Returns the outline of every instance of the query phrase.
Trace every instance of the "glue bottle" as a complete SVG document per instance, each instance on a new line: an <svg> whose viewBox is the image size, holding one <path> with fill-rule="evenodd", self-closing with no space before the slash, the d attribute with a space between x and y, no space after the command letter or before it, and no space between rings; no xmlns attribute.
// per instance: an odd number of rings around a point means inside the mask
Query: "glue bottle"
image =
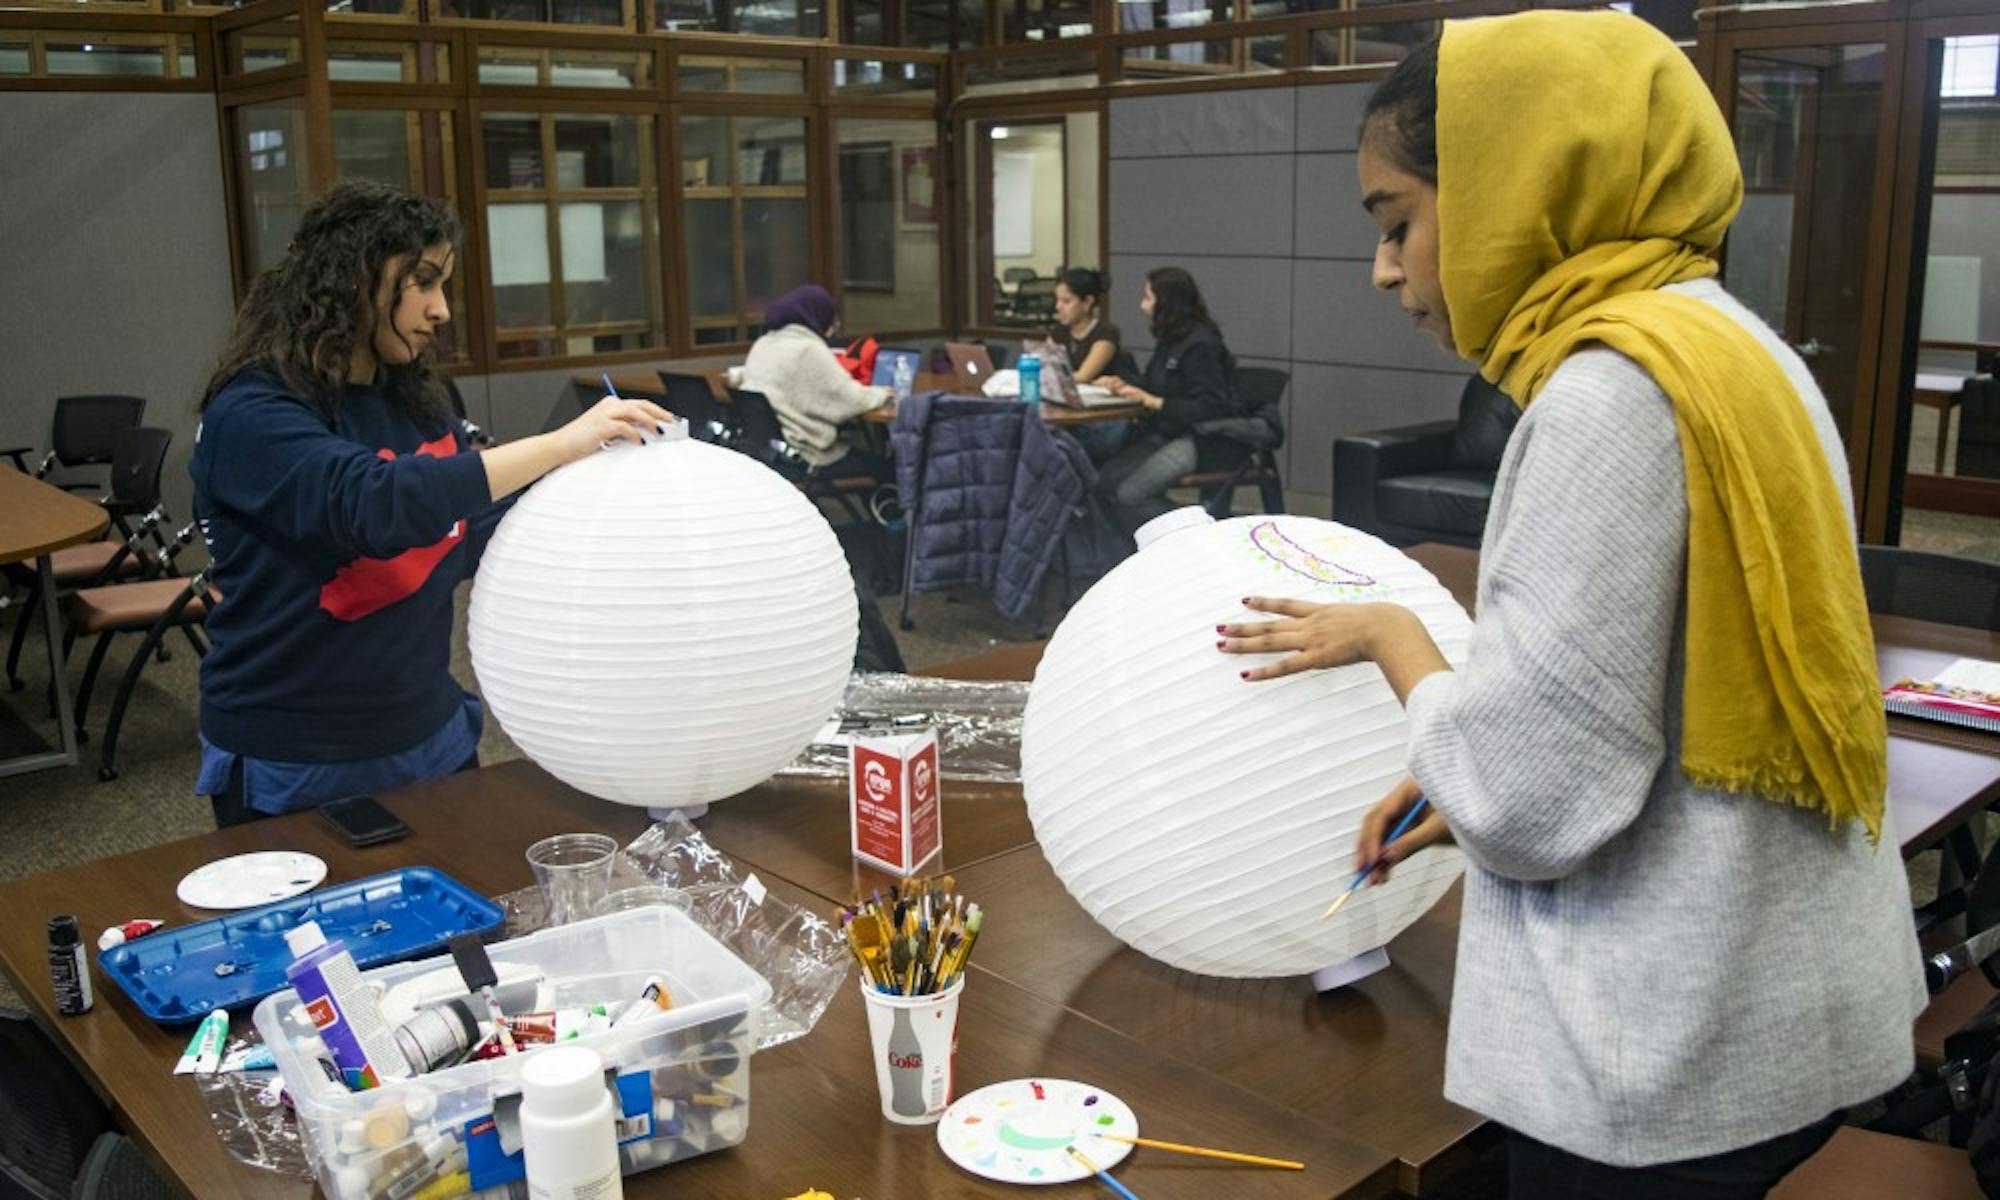
<svg viewBox="0 0 2000 1200"><path fill-rule="evenodd" d="M558 1046L539 1050L527 1057L521 1071L522 1102L519 1115L527 1186L531 1200L622 1200L623 1194L612 1104L602 1059L592 1048L578 1046Z"/></svg>
<svg viewBox="0 0 2000 1200"><path fill-rule="evenodd" d="M316 922L306 921L284 933L285 939L296 960L285 970L304 1007L349 1088L358 1091L376 1087L389 1080L407 1077L411 1071L382 1013L374 992L361 980L357 964L340 941L329 942Z"/></svg>

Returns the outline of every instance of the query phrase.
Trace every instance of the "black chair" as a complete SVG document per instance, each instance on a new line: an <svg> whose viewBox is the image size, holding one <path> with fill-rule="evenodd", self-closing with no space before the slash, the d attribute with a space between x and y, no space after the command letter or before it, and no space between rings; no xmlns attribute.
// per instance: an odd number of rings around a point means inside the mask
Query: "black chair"
<svg viewBox="0 0 2000 1200"><path fill-rule="evenodd" d="M1860 547L1861 570L1870 611L1877 614L2000 631L2000 564L1898 547L1865 544Z"/></svg>
<svg viewBox="0 0 2000 1200"><path fill-rule="evenodd" d="M1017 289L1024 282L1037 278L1037 273L1034 268L1026 267L1009 267L1002 270L1001 279L1005 284Z"/></svg>
<svg viewBox="0 0 2000 1200"><path fill-rule="evenodd" d="M71 1200L173 1200L178 1195L153 1169L135 1143L118 1133L108 1132L100 1135L92 1146L73 1185Z"/></svg>
<svg viewBox="0 0 2000 1200"><path fill-rule="evenodd" d="M706 377L672 373L664 370L659 373L665 389L663 407L688 422L691 436L698 440L719 444L728 444L733 432L723 407L716 398L711 384Z"/></svg>
<svg viewBox="0 0 2000 1200"><path fill-rule="evenodd" d="M866 540L879 578L893 576L880 526L863 510L867 499L887 482L870 475L830 476L805 461L787 441L775 411L764 393L729 387L729 417L736 434L731 447L764 463L795 484L813 501L832 500L845 512L851 526L872 533Z"/></svg>
<svg viewBox="0 0 2000 1200"><path fill-rule="evenodd" d="M447 375L442 377L453 412L463 425L468 439L475 446L492 446L495 440L478 425L470 420L464 399L454 379Z"/></svg>
<svg viewBox="0 0 2000 1200"><path fill-rule="evenodd" d="M1219 520L1229 517L1237 487L1257 486L1265 513L1285 512L1281 477L1275 453L1283 444L1285 433L1282 404L1289 381L1289 373L1275 368L1247 367L1236 371L1236 383L1244 416L1221 422L1206 423L1196 431L1202 436L1230 443L1242 461L1234 466L1211 470L1198 470L1182 477L1176 486L1196 489L1208 514Z"/></svg>
<svg viewBox="0 0 2000 1200"><path fill-rule="evenodd" d="M1017 286L1013 297L1012 316L1019 321L1052 322L1055 317L1055 289L1057 280L1040 276L1022 280Z"/></svg>
<svg viewBox="0 0 2000 1200"><path fill-rule="evenodd" d="M1962 477L2000 478L2000 378L1973 378L1966 380L1960 393L1958 437L1954 466L1955 473Z"/></svg>
<svg viewBox="0 0 2000 1200"><path fill-rule="evenodd" d="M109 493L100 500L123 536L58 550L50 556L55 585L64 591L110 583L120 579L171 573L174 547L161 528L169 518L161 498L161 474L172 437L171 431L146 427L119 430L115 436ZM29 587L8 651L5 670L11 691L24 687L17 668L41 596L32 566L12 564L0 569L7 581Z"/></svg>
<svg viewBox="0 0 2000 1200"><path fill-rule="evenodd" d="M46 478L54 468L72 469L93 466L107 466L112 462L116 433L140 425L148 401L140 397L116 394L91 394L57 397L52 423L50 449L31 473L35 478ZM59 481L57 485L70 490L94 491L99 485L86 480ZM24 459L30 451L23 446L0 450L25 470Z"/></svg>
<svg viewBox="0 0 2000 1200"><path fill-rule="evenodd" d="M1333 444L1333 519L1380 537L1396 545L1436 542L1475 547L1480 543L1499 463L1520 413L1511 398L1474 374L1462 390L1458 419L1339 437Z"/></svg>
<svg viewBox="0 0 2000 1200"><path fill-rule="evenodd" d="M109 1111L81 1075L24 1012L0 1008L0 1194L67 1200L97 1138L113 1129Z"/></svg>

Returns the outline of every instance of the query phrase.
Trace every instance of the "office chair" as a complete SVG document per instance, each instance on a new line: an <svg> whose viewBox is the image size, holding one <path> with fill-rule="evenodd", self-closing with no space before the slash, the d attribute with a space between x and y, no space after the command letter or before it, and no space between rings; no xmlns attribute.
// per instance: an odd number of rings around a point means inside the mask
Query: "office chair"
<svg viewBox="0 0 2000 1200"><path fill-rule="evenodd" d="M1871 613L1991 630L2000 628L2000 564L1898 547L1863 544L1859 549L1864 586Z"/></svg>
<svg viewBox="0 0 2000 1200"><path fill-rule="evenodd" d="M1217 520L1226 519L1231 513L1235 488L1257 486L1265 513L1285 512L1281 477L1275 451L1282 447L1285 435L1282 401L1290 379L1287 372L1273 368L1248 367L1237 370L1237 386L1245 416L1222 424L1228 427L1210 436L1248 449L1241 463L1230 468L1193 472L1178 479L1176 486L1198 490L1205 510Z"/></svg>
<svg viewBox="0 0 2000 1200"><path fill-rule="evenodd" d="M90 394L57 397L52 421L50 449L30 474L39 479L47 477L57 466L66 469L111 464L116 433L140 425L148 401L140 397L115 394ZM0 450L25 470L26 447L13 447ZM92 491L99 485L80 480L58 483L67 490Z"/></svg>

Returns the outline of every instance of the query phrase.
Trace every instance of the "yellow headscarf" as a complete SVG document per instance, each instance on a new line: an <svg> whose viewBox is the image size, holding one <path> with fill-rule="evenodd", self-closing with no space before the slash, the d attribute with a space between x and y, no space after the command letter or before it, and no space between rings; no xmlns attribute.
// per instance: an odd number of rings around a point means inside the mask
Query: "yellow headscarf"
<svg viewBox="0 0 2000 1200"><path fill-rule="evenodd" d="M1740 325L1705 303L1657 288L1715 274L1714 253L1741 202L1742 181L1730 132L1708 90L1682 52L1645 22L1623 14L1541 11L1447 24L1439 52L1437 124L1441 282L1457 350L1525 408L1569 354L1595 343L1636 359L1672 399L1685 465L1690 511L1682 766L1693 783L1822 810L1834 826L1856 817L1878 838L1886 789L1885 724L1856 549L1833 476L1800 398L1775 360Z"/></svg>

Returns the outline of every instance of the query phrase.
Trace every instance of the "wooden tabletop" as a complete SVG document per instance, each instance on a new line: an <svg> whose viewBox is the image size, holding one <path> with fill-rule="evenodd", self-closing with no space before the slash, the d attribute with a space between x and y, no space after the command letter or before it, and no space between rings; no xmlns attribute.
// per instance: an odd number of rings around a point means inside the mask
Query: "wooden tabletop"
<svg viewBox="0 0 2000 1200"><path fill-rule="evenodd" d="M92 540L109 525L108 515L99 504L9 468L0 468L0 564L31 560L69 546Z"/></svg>
<svg viewBox="0 0 2000 1200"><path fill-rule="evenodd" d="M97 1005L81 1017L56 1017L46 967L45 924L50 915L70 911L90 931L144 913L182 924L212 915L183 907L172 897L181 875L220 856L260 849L301 849L327 860L331 884L407 865L434 865L489 895L529 886L524 847L553 832L602 831L627 841L647 825L643 811L585 798L523 761L406 788L382 798L414 831L404 840L357 851L308 813L266 821L0 886L0 964L41 1023L58 1037L111 1100L121 1124L184 1191L198 1197L306 1196L308 1186L235 1163L214 1135L192 1083L169 1073L190 1031L159 1029L100 975ZM1251 1147L1308 1161L1306 1173L1229 1169L1155 1151L1138 1150L1117 1172L1135 1192L1149 1197L1372 1197L1389 1192L1395 1172L1387 1154L1293 1111L1257 1090L1191 1074L1187 1063L975 966L962 999L956 1076L959 1095L990 1082L1039 1074L1086 1079L1122 1097L1139 1111L1143 1133L1173 1140ZM819 1186L841 1197L1020 1196L1018 1191L986 1184L954 1168L935 1147L935 1129L895 1127L880 1118L860 998L844 987L812 1034L756 1057L756 1099L749 1139L741 1146L631 1178L627 1194L687 1197L777 1197ZM818 783L780 781L715 806L703 824L718 824L717 845L780 832L724 822L734 805L785 812L839 804L839 792ZM824 909L825 899L767 871L764 880L782 899ZM961 813L955 838L977 848L976 822ZM1082 1183L1051 1189L1051 1196L1095 1196L1099 1185ZM846 858L845 821L824 854ZM952 812L980 798L962 788Z"/></svg>
<svg viewBox="0 0 2000 1200"><path fill-rule="evenodd" d="M1044 402L1040 406L1042 419L1048 424L1067 427L1139 418L1146 413L1142 404L1121 404L1076 408ZM915 391L942 391L971 398L986 398L977 392L961 393L954 375L926 371L919 374L914 385ZM893 401L864 414L859 420L873 424L886 424L894 422L896 407Z"/></svg>

